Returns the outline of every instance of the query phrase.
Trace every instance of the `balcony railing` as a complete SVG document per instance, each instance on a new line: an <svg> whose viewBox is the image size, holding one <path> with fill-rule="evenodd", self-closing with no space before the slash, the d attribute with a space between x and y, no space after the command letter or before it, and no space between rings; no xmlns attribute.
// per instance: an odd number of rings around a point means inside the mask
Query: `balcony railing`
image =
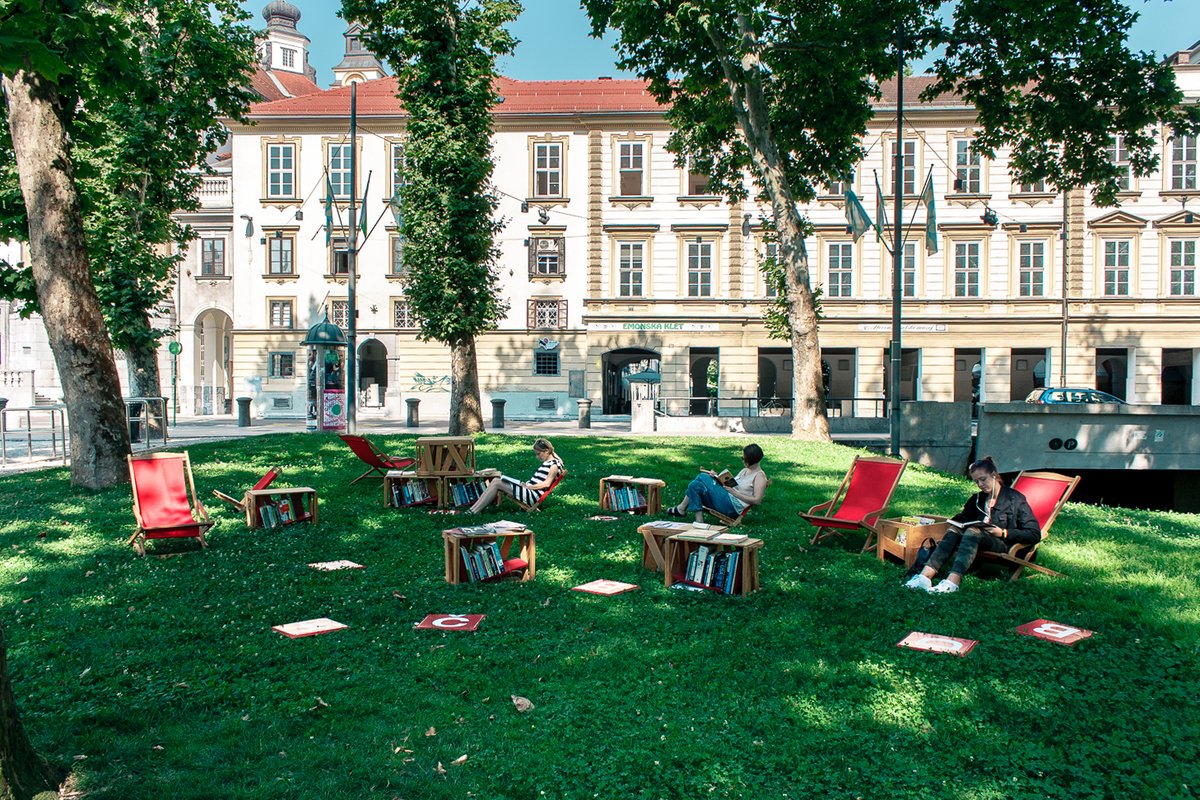
<svg viewBox="0 0 1200 800"><path fill-rule="evenodd" d="M198 197L202 208L232 208L232 181L230 176L204 176L201 180L201 184L198 190Z"/></svg>

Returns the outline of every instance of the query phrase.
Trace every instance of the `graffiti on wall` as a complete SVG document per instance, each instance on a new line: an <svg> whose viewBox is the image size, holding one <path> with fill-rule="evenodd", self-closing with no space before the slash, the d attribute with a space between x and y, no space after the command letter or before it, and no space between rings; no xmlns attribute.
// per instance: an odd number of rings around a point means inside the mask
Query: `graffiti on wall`
<svg viewBox="0 0 1200 800"><path fill-rule="evenodd" d="M420 373L414 373L412 381L411 391L428 393L433 392L449 392L451 387L451 381L450 376L446 375L436 376L425 376Z"/></svg>

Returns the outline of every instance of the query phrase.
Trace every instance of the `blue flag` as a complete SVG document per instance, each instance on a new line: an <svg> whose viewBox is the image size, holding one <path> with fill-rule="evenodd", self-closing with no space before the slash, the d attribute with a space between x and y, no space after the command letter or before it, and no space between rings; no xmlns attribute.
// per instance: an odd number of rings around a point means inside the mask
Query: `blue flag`
<svg viewBox="0 0 1200 800"><path fill-rule="evenodd" d="M860 200L852 190L846 190L844 197L845 201L845 212L853 235L853 239L856 243L872 226L872 222Z"/></svg>

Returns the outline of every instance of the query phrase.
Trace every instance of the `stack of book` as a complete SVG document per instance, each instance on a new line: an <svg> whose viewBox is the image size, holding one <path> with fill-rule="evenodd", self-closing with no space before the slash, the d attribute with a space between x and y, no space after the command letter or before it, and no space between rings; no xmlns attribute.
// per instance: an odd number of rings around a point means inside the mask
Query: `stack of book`
<svg viewBox="0 0 1200 800"><path fill-rule="evenodd" d="M412 480L392 484L392 499L395 507L402 507L426 504L436 502L436 498L430 495L426 482L419 480Z"/></svg>
<svg viewBox="0 0 1200 800"><path fill-rule="evenodd" d="M686 571L684 577L687 582L733 595L736 585L735 579L740 555L738 551L721 551L710 548L706 545L701 545L688 556Z"/></svg>
<svg viewBox="0 0 1200 800"><path fill-rule="evenodd" d="M646 509L647 503L646 496L633 485L615 486L610 484L606 488L607 506L610 510L632 512Z"/></svg>
<svg viewBox="0 0 1200 800"><path fill-rule="evenodd" d="M456 507L469 505L479 498L485 488L485 484L481 481L471 481L467 482L460 482L450 483L449 487L451 494L452 505Z"/></svg>
<svg viewBox="0 0 1200 800"><path fill-rule="evenodd" d="M460 545L460 550L471 582L485 580L503 575L506 571L499 545L496 541L478 543L471 546Z"/></svg>
<svg viewBox="0 0 1200 800"><path fill-rule="evenodd" d="M293 496L276 494L271 494L268 502L263 503L258 510L263 527L273 529L307 518L308 512L304 502L304 495L298 494Z"/></svg>

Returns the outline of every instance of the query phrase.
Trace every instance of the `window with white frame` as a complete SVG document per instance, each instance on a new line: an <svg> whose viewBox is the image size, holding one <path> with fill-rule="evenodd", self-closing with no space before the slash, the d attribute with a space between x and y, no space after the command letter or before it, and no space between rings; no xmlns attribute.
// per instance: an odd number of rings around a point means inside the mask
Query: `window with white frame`
<svg viewBox="0 0 1200 800"><path fill-rule="evenodd" d="M1117 182L1120 191L1130 191L1134 186L1131 164L1125 136L1117 133L1112 139L1107 148L1107 156L1120 173Z"/></svg>
<svg viewBox="0 0 1200 800"><path fill-rule="evenodd" d="M623 141L618 143L618 186L619 196L644 196L645 150L645 143L641 141Z"/></svg>
<svg viewBox="0 0 1200 800"><path fill-rule="evenodd" d="M294 377L294 363L295 355L292 353L270 352L269 377L276 378L289 378Z"/></svg>
<svg viewBox="0 0 1200 800"><path fill-rule="evenodd" d="M620 297L642 297L644 293L644 282L643 284L645 243L640 241L618 242L618 293Z"/></svg>
<svg viewBox="0 0 1200 800"><path fill-rule="evenodd" d="M411 302L406 299L393 300L392 308L393 312L393 326L398 329L417 329L419 326L416 319Z"/></svg>
<svg viewBox="0 0 1200 800"><path fill-rule="evenodd" d="M691 171L687 173L686 195L691 197L708 196L712 194L710 190L710 177L707 175Z"/></svg>
<svg viewBox="0 0 1200 800"><path fill-rule="evenodd" d="M405 241L403 236L399 233L390 235L390 264L389 271L391 275L396 276L405 275L407 271L407 267L405 261Z"/></svg>
<svg viewBox="0 0 1200 800"><path fill-rule="evenodd" d="M567 300L555 298L553 299L529 299L527 306L527 326L531 329L562 329L567 327Z"/></svg>
<svg viewBox="0 0 1200 800"><path fill-rule="evenodd" d="M329 320L344 331L348 330L349 324L349 300L330 300L328 309L329 313Z"/></svg>
<svg viewBox="0 0 1200 800"><path fill-rule="evenodd" d="M979 195L982 191L981 172L981 158L971 147L971 139L957 139L955 143L955 192Z"/></svg>
<svg viewBox="0 0 1200 800"><path fill-rule="evenodd" d="M561 197L563 193L562 172L562 142L539 142L534 144L534 197Z"/></svg>
<svg viewBox="0 0 1200 800"><path fill-rule="evenodd" d="M350 144L328 144L328 168L329 184L334 198L348 198L352 196L351 173L352 149Z"/></svg>
<svg viewBox="0 0 1200 800"><path fill-rule="evenodd" d="M541 376L557 376L560 372L560 360L558 351L548 351L536 350L534 356L534 375Z"/></svg>
<svg viewBox="0 0 1200 800"><path fill-rule="evenodd" d="M280 48L282 65L286 67L294 67L295 65L296 50L291 48Z"/></svg>
<svg viewBox="0 0 1200 800"><path fill-rule="evenodd" d="M1196 292L1196 259L1197 239L1179 239L1170 241L1170 257L1169 291L1172 296L1194 296Z"/></svg>
<svg viewBox="0 0 1200 800"><path fill-rule="evenodd" d="M687 297L711 297L713 293L713 242L705 240L687 242Z"/></svg>
<svg viewBox="0 0 1200 800"><path fill-rule="evenodd" d="M201 238L201 276L225 276L225 240L221 238Z"/></svg>
<svg viewBox="0 0 1200 800"><path fill-rule="evenodd" d="M294 258L295 240L294 236L280 232L276 233L267 237L268 269L268 275L295 275Z"/></svg>
<svg viewBox="0 0 1200 800"><path fill-rule="evenodd" d="M267 145L267 198L294 198L296 194L296 178L295 145L291 143L282 143Z"/></svg>
<svg viewBox="0 0 1200 800"><path fill-rule="evenodd" d="M1023 194L1043 194L1047 192L1046 182L1043 178L1032 183L1025 184L1021 184L1018 191Z"/></svg>
<svg viewBox="0 0 1200 800"><path fill-rule="evenodd" d="M906 242L904 246L902 265L902 289L903 297L910 298L915 297L916 275L918 254L916 242Z"/></svg>
<svg viewBox="0 0 1200 800"><path fill-rule="evenodd" d="M774 241L769 241L765 243L763 254L763 264L759 267L764 277L765 289L765 296L768 298L774 298L778 296L778 288L774 275L778 275L778 270L774 270L770 273L763 270L768 264L776 264L778 259L778 243Z"/></svg>
<svg viewBox="0 0 1200 800"><path fill-rule="evenodd" d="M1170 188L1174 190L1195 190L1197 186L1197 136L1174 134L1171 140L1171 183Z"/></svg>
<svg viewBox="0 0 1200 800"><path fill-rule="evenodd" d="M843 179L831 182L827 187L827 192L829 196L843 196L849 190L853 189L854 179L854 173L853 171L848 175L843 178Z"/></svg>
<svg viewBox="0 0 1200 800"><path fill-rule="evenodd" d="M1104 245L1104 273L1103 280L1105 296L1129 296L1131 241L1126 239L1120 240L1105 240Z"/></svg>
<svg viewBox="0 0 1200 800"><path fill-rule="evenodd" d="M980 293L980 261L981 243L977 241L955 243L954 297L978 297Z"/></svg>
<svg viewBox="0 0 1200 800"><path fill-rule="evenodd" d="M1046 241L1042 240L1028 240L1019 242L1018 246L1019 292L1020 297L1040 297L1045 296Z"/></svg>
<svg viewBox="0 0 1200 800"><path fill-rule="evenodd" d="M349 271L349 239L339 237L335 237L331 239L329 250L329 275L348 275Z"/></svg>
<svg viewBox="0 0 1200 800"><path fill-rule="evenodd" d="M391 173L391 185L392 197L398 199L404 184L403 170L405 161L403 144L398 142L393 142L389 144L390 151Z"/></svg>
<svg viewBox="0 0 1200 800"><path fill-rule="evenodd" d="M916 194L917 168L917 142L912 139L905 139L901 147L901 157L902 191L904 195L911 196ZM894 192L895 163L895 143L891 142L888 149L888 173L890 177L884 192L890 193Z"/></svg>
<svg viewBox="0 0 1200 800"><path fill-rule="evenodd" d="M529 255L529 278L538 278L561 277L565 276L565 237L547 237L543 236L530 238Z"/></svg>
<svg viewBox="0 0 1200 800"><path fill-rule="evenodd" d="M293 328L294 299L274 299L269 301L269 327L280 329L289 329Z"/></svg>
<svg viewBox="0 0 1200 800"><path fill-rule="evenodd" d="M849 242L832 242L827 244L827 271L828 275L827 290L827 297L851 297L853 288L853 244Z"/></svg>

